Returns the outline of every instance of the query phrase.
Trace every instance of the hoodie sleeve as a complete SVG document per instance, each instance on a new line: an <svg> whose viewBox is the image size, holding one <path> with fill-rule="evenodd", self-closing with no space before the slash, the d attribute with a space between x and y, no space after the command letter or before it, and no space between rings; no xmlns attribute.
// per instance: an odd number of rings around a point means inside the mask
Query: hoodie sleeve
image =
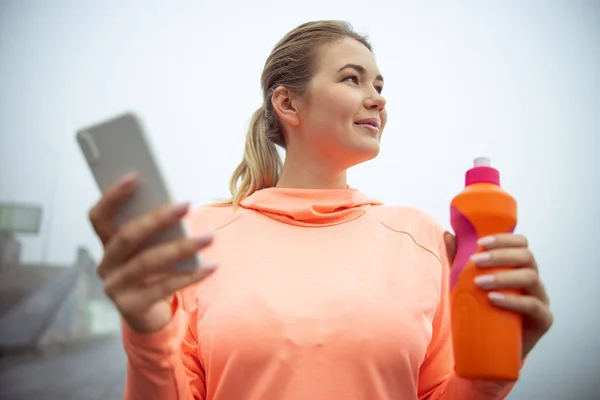
<svg viewBox="0 0 600 400"><path fill-rule="evenodd" d="M197 336L195 329L190 329L198 318L197 308L193 306L195 302L195 290L192 286L181 290L174 296L172 320L159 331L149 334L141 334L132 330L126 323L122 322L123 346L128 358L127 374L124 400L202 400L206 398L206 388L205 371L199 359ZM199 207L190 212L185 219L191 235L218 229L235 218L230 207Z"/></svg>
<svg viewBox="0 0 600 400"><path fill-rule="evenodd" d="M440 229L436 235L439 239L437 250L442 269L442 278L441 299L433 321L433 335L423 363L420 368L418 387L419 400L497 400L504 399L513 388L514 383L509 382L474 380L469 380L458 377L454 372L454 362L451 327L450 322L450 303L449 276L450 268L442 235L444 229Z"/></svg>
<svg viewBox="0 0 600 400"><path fill-rule="evenodd" d="M122 328L123 346L128 358L124 400L196 400L205 399L205 375L198 357L198 344L190 328L189 321L193 321L195 316L190 314L183 309L181 295L175 294L173 306L174 311L172 320L159 331L148 334L141 334L134 331L123 321Z"/></svg>

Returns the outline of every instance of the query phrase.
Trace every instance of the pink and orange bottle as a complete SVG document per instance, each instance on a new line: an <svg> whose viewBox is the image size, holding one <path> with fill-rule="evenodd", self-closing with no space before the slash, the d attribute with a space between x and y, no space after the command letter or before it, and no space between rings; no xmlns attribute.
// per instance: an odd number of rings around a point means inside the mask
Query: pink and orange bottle
<svg viewBox="0 0 600 400"><path fill-rule="evenodd" d="M488 268L477 267L470 259L471 254L484 250L476 243L480 238L501 233L513 232L517 222L517 205L515 199L500 187L500 173L490 166L490 159L483 157L475 159L473 168L467 171L464 190L451 201L451 224L457 237L457 252L452 266L450 279L451 291L451 313L455 367L455 372L461 377L469 379L497 379L514 381L518 379L521 364L522 346L522 323L520 314L502 309L492 304L487 296L488 291L479 288L474 282L476 276L505 270L511 266ZM508 290L502 293L516 292Z"/></svg>

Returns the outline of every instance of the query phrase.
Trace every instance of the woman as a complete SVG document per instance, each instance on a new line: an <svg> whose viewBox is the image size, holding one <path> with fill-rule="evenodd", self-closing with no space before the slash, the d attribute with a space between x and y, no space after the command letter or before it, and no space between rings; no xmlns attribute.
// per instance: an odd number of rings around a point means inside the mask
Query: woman
<svg viewBox="0 0 600 400"><path fill-rule="evenodd" d="M346 186L346 169L377 156L387 118L382 79L368 41L342 22L324 21L299 25L278 43L267 61L262 75L263 105L252 117L243 160L231 178L232 200L224 205L202 207L188 214L188 205L166 206L118 229L113 224L116 209L135 191L135 177L130 176L105 193L89 215L106 251L98 270L106 289L123 316L123 340L128 359L126 399L312 399L501 399L512 389L510 383L463 380L454 375L449 324L448 291L449 260L454 256L455 240L425 213L410 208L386 206ZM513 265L520 267L477 282L492 294L489 301L524 315L523 358L553 323L547 297L525 237L505 233L483 241L490 250L476 261L482 266ZM183 218L198 237L139 251L140 243ZM173 272L173 264L200 251L207 263L195 272ZM508 288L524 289L523 296L503 296L496 291ZM279 159L276 144L286 149L285 164Z"/></svg>

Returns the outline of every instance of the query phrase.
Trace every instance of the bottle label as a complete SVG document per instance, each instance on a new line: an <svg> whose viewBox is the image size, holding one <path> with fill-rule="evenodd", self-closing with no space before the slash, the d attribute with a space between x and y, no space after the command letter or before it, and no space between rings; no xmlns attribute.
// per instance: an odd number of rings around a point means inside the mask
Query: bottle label
<svg viewBox="0 0 600 400"><path fill-rule="evenodd" d="M451 268L450 279L450 286L451 291L457 283L464 268L473 253L475 253L478 247L477 243L478 237L477 231L469 219L455 207L451 207L451 220L453 228L456 234L457 244L457 251Z"/></svg>

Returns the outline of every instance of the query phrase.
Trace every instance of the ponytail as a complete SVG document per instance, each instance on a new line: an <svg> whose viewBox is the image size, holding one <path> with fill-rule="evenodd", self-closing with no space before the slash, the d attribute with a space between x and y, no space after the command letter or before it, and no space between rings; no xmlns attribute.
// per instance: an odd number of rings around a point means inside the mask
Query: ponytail
<svg viewBox="0 0 600 400"><path fill-rule="evenodd" d="M244 151L243 159L233 173L230 183L230 190L232 197L231 202L234 208L245 198L258 190L275 186L278 180L282 165L282 161L280 157L274 142L272 136L278 137L280 132L274 132L269 125L266 117L264 107L261 106L252 116L248 129Z"/></svg>

